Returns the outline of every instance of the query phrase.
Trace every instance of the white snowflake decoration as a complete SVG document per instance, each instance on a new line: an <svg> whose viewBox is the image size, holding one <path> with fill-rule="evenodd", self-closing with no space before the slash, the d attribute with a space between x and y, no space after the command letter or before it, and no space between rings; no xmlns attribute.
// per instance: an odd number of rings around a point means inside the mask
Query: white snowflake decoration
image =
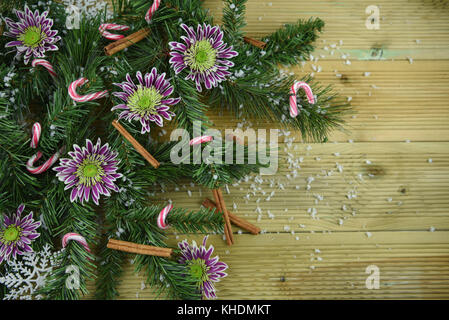
<svg viewBox="0 0 449 320"><path fill-rule="evenodd" d="M89 18L93 18L100 12L106 8L107 2L99 0L62 0L63 3L69 11L71 7L76 7L78 12ZM106 20L113 18L112 12L110 10L112 6L108 6L109 10L105 13L107 14Z"/></svg>
<svg viewBox="0 0 449 320"><path fill-rule="evenodd" d="M47 277L54 267L58 265L61 251L53 252L52 253L50 245L46 244L41 251L27 253L20 257L14 260L7 261L8 268L6 276L0 277L0 283L5 285L8 289L8 293L5 295L4 300L22 300L41 299L42 296L33 294L40 288L42 288Z"/></svg>

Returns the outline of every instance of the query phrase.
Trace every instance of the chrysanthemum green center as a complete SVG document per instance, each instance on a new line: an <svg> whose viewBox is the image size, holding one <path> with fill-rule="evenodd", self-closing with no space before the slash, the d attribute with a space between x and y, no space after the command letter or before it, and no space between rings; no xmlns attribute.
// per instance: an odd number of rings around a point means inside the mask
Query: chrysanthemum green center
<svg viewBox="0 0 449 320"><path fill-rule="evenodd" d="M31 26L26 29L24 33L19 36L18 39L23 42L26 46L33 47L35 47L39 45L39 44L43 39L44 35L41 30L41 29L35 26Z"/></svg>
<svg viewBox="0 0 449 320"><path fill-rule="evenodd" d="M101 182L102 178L105 174L104 170L101 164L102 164L101 156L97 155L89 155L83 161L75 173L79 180L78 184L85 185L83 186L90 187L95 185L99 182Z"/></svg>
<svg viewBox="0 0 449 320"><path fill-rule="evenodd" d="M92 178L90 177L92 177L96 176L98 171L97 165L93 164L88 164L84 167L83 172L84 176Z"/></svg>
<svg viewBox="0 0 449 320"><path fill-rule="evenodd" d="M3 238L8 242L15 242L20 236L20 232L21 232L20 228L14 225L9 225L5 230L3 234Z"/></svg>
<svg viewBox="0 0 449 320"><path fill-rule="evenodd" d="M131 111L136 113L143 117L151 114L157 114L156 106L159 106L163 97L156 88L152 87L149 88L143 87L139 85L138 88L128 99L127 105Z"/></svg>
<svg viewBox="0 0 449 320"><path fill-rule="evenodd" d="M202 282L207 281L208 277L207 272L209 267L208 267L203 259L197 259L188 261L188 265L190 274L194 279L198 280L198 282Z"/></svg>
<svg viewBox="0 0 449 320"><path fill-rule="evenodd" d="M217 54L217 50L214 49L208 40L200 40L187 50L184 58L185 62L191 69L196 70L201 72L207 70L215 66Z"/></svg>

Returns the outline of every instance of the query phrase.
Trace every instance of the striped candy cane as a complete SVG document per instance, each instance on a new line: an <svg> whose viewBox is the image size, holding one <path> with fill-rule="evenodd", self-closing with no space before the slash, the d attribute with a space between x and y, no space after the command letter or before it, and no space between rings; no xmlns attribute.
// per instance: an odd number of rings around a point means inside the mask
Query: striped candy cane
<svg viewBox="0 0 449 320"><path fill-rule="evenodd" d="M75 101L79 102L83 102L90 101L98 99L105 97L108 93L108 91L106 90L99 92L94 93L85 95L79 95L76 91L77 87L80 86L89 81L87 78L81 78L71 83L68 89L69 96Z"/></svg>
<svg viewBox="0 0 449 320"><path fill-rule="evenodd" d="M46 171L53 165L56 163L60 156L64 151L64 147L63 147L54 154L43 164L37 167L34 167L34 163L39 160L42 156L42 152L38 151L37 154L33 155L27 162L26 167L29 172L33 174L38 174L42 173Z"/></svg>
<svg viewBox="0 0 449 320"><path fill-rule="evenodd" d="M44 172L48 170L59 158L59 157L64 150L64 147L57 152L48 159L45 163L38 167L34 167L34 163L42 157L42 153L39 151L28 160L26 164L26 167L29 172L33 174L39 174ZM32 148L37 148L40 139L41 133L41 124L37 122L32 125L32 136L30 146Z"/></svg>
<svg viewBox="0 0 449 320"><path fill-rule="evenodd" d="M165 222L165 220L169 212L173 209L173 205L171 204L168 205L162 209L158 217L157 222L159 228L162 229L166 229L169 227Z"/></svg>
<svg viewBox="0 0 449 320"><path fill-rule="evenodd" d="M41 133L41 126L39 122L37 122L33 124L32 129L32 137L30 145L30 147L34 149L37 148L39 141Z"/></svg>
<svg viewBox="0 0 449 320"><path fill-rule="evenodd" d="M213 137L211 136L198 136L200 137L196 137L190 140L189 144L190 146L200 144L207 142L209 142L213 140Z"/></svg>
<svg viewBox="0 0 449 320"><path fill-rule="evenodd" d="M308 101L311 105L315 103L315 99L314 98L313 93L310 87L307 83L300 81L296 81L292 86L290 90L290 116L295 118L298 114L297 99L297 91L301 88L305 91Z"/></svg>
<svg viewBox="0 0 449 320"><path fill-rule="evenodd" d="M106 24L101 24L99 28L100 34L104 37L110 40L118 40L125 37L124 36L124 35L117 34L113 34L105 30L115 30L124 31L129 30L130 27L125 25L120 25L112 23L108 23Z"/></svg>
<svg viewBox="0 0 449 320"><path fill-rule="evenodd" d="M50 74L54 77L56 77L57 76L55 72L51 63L44 59L34 59L32 62L32 66L35 67L39 65L40 65L47 69Z"/></svg>
<svg viewBox="0 0 449 320"><path fill-rule="evenodd" d="M62 243L63 248L65 248L67 245L68 241L73 240L79 243L89 252L91 252L90 248L89 247L85 238L79 234L75 233L68 233L63 236Z"/></svg>
<svg viewBox="0 0 449 320"><path fill-rule="evenodd" d="M153 4L151 6L147 12L145 18L145 19L149 24L154 13L158 8L160 4L161 0L154 0Z"/></svg>

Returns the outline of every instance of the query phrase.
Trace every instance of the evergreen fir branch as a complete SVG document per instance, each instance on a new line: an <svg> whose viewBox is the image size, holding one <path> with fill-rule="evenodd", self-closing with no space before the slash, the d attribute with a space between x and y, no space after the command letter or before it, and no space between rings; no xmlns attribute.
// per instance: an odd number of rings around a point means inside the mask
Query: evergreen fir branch
<svg viewBox="0 0 449 320"><path fill-rule="evenodd" d="M146 278L146 283L155 289L156 297L159 298L163 298L187 300L197 300L201 299L201 294L197 287L196 281L190 277L187 267L172 260L158 257L141 255L137 255L134 259L135 271L137 273L144 270Z"/></svg>
<svg viewBox="0 0 449 320"><path fill-rule="evenodd" d="M82 295L86 295L88 293L86 281L95 278L94 271L96 267L93 262L94 256L90 253L81 245L74 241L70 241L62 254L60 265L47 280L45 286L41 289L40 293L44 295L46 299L53 300L70 299L80 299ZM60 221L61 225L55 228L53 236L62 235L71 232L82 234L86 239L90 246L95 245L96 231L98 228L98 224L96 220L96 214L89 206L72 203L66 198L64 202L66 209L66 213ZM79 271L79 287L74 289L66 285L70 282L70 273L67 271L74 267Z"/></svg>
<svg viewBox="0 0 449 320"><path fill-rule="evenodd" d="M246 9L246 5L247 0L225 0L225 5L223 11L223 29L225 33L226 38L231 43L236 43L241 42L244 34L243 29L246 25L245 14Z"/></svg>
<svg viewBox="0 0 449 320"><path fill-rule="evenodd" d="M193 132L194 122L201 122L203 127L207 127L211 125L209 120L205 113L208 108L204 103L200 102L200 97L194 86L193 82L186 80L181 77L175 77L174 72L171 68L170 73L173 78L174 88L176 92L182 100L179 104L175 105L173 109L176 115L174 121L177 126L188 130L189 132Z"/></svg>
<svg viewBox="0 0 449 320"><path fill-rule="evenodd" d="M33 176L29 175L25 168L25 164L28 159L24 155L29 148L29 138L14 119L12 106L8 105L4 98L0 98L0 181L3 181L0 185L0 194L6 194L11 203L14 205L18 203L27 203L27 195L34 193L39 186L37 179ZM17 209L11 207L8 209Z"/></svg>
<svg viewBox="0 0 449 320"><path fill-rule="evenodd" d="M168 259L159 257L143 255L136 255L133 263L137 274L141 271L145 271L146 283L156 290L157 297L163 296L167 298L176 299L199 299L200 295L196 287L196 282L190 278L188 271L185 266ZM129 230L129 235L126 240L137 243L147 243L161 247L167 247L163 241L164 235L160 230L157 230L157 226L150 224L134 223L128 219L124 219L125 228Z"/></svg>
<svg viewBox="0 0 449 320"><path fill-rule="evenodd" d="M198 211L190 211L180 208L174 207L167 217L166 223L179 232L184 233L205 233L210 232L223 233L223 220L222 216L206 209L202 208ZM122 218L126 221L126 226L130 231L136 228L143 223L152 225L154 227L152 233L159 233L164 234L157 227L157 219L162 208L161 206L156 206L153 205L140 209L129 210Z"/></svg>
<svg viewBox="0 0 449 320"><path fill-rule="evenodd" d="M162 207L158 206L136 207L128 211L112 206L108 201L108 207L106 212L107 222L111 227L107 233L107 237L113 237L120 230L119 237L131 242L149 244L166 248L164 232L157 227L156 220ZM170 298L185 299L198 299L199 297L194 281L187 277L185 267L174 262L163 258L137 255L134 261L135 269L137 273L142 270L146 271L147 282L156 289L157 294ZM223 233L223 217L204 208L197 212L189 212L183 209L173 208L166 222L179 232L211 232ZM107 252L112 250L103 247L99 270L99 276L97 284L101 296L109 299L116 297L116 287L119 282L114 270L121 272L120 266L124 259L123 255Z"/></svg>
<svg viewBox="0 0 449 320"><path fill-rule="evenodd" d="M166 0L161 3L158 9L153 15L150 24L160 24L162 21L170 19L176 21L181 17L185 23L189 23L190 20L202 23L204 21L207 23L212 18L207 15L207 10L202 8L202 0L191 0L187 1L183 0ZM137 15L146 24L144 17L151 5L148 1L142 0L134 0L129 3L130 7L130 11L134 12L136 17Z"/></svg>
<svg viewBox="0 0 449 320"><path fill-rule="evenodd" d="M101 300L111 300L117 298L119 295L117 288L120 283L120 278L123 272L123 265L125 262L126 253L120 251L108 249L106 246L108 238L113 237L113 233L107 233L98 250L100 259L98 261L96 285L95 298Z"/></svg>
<svg viewBox="0 0 449 320"><path fill-rule="evenodd" d="M226 143L223 147L220 141L214 141L205 147L211 158L204 159L200 165L192 165L191 169L193 172L192 177L195 182L210 189L215 189L239 180L250 174L258 171L262 168L269 166L261 162L260 153L256 151L255 146L250 147L237 145L237 143L233 142L232 150L233 154L231 159L225 158L227 150ZM238 154L238 148L242 148L242 154ZM202 155L206 154L204 149L200 151ZM265 155L269 154L270 150L266 149ZM193 158L190 162L193 163Z"/></svg>
<svg viewBox="0 0 449 320"><path fill-rule="evenodd" d="M14 83L14 88L21 88L15 92L13 97L15 101L18 115L26 117L30 112L28 104L38 97L42 100L45 101L49 91L53 91L53 80L46 70L42 68L32 68L30 64L26 66L22 64L21 59L17 60L11 48L5 48L5 44L14 39L4 36L0 36L0 48L2 48L0 55L0 59L9 65L14 66L14 72L18 75ZM53 28L57 30L61 30L65 29L66 16L65 7L59 3L52 1L26 0L19 0L15 1L2 1L0 4L0 20L2 20L1 24L4 28L3 18L8 17L15 21L17 18L13 10L18 10L23 11L26 3L31 10L37 10L41 12L48 10L50 15L53 20ZM54 65L53 53L45 58Z"/></svg>
<svg viewBox="0 0 449 320"><path fill-rule="evenodd" d="M294 65L308 58L310 54L314 49L312 43L318 39L318 34L324 26L324 22L318 18L311 18L306 21L302 20L298 20L295 24L286 24L285 26L264 39L267 45L263 50L267 52L263 57L262 61L268 61L273 64Z"/></svg>
<svg viewBox="0 0 449 320"><path fill-rule="evenodd" d="M234 115L273 122L285 128L291 128L300 130L304 141L323 142L332 130L343 130L344 121L343 117L350 112L350 105L336 95L331 86L322 87L309 76L304 77L299 81L305 81L310 85L317 99L314 105L309 104L304 92L298 92L298 102L301 106L300 114L295 118L289 117L289 96L290 88L296 79L281 73L275 69L271 69L260 75L258 81L254 80L254 75L249 75L244 78L228 81L222 84L222 88L212 90L210 97L210 103L217 107L224 105L228 106Z"/></svg>
<svg viewBox="0 0 449 320"><path fill-rule="evenodd" d="M88 291L86 285L86 279L93 279L95 276L93 270L96 266L88 260L93 258L93 256L85 250L83 246L76 242L71 241L67 246L61 255L61 262L59 267L55 268L50 276L46 280L45 286L38 291L38 293L44 296L46 300L79 300L83 295L87 295ZM77 271L79 271L79 288L76 282L72 283L69 277L72 275L76 276ZM71 282L74 287L69 287Z"/></svg>
<svg viewBox="0 0 449 320"><path fill-rule="evenodd" d="M314 82L309 77L308 82L317 98L315 105L310 105L305 97L301 100L302 110L299 110L299 115L295 118L289 121L293 122L292 126L300 130L304 141L322 142L326 142L330 133L335 130L345 131L344 124L345 122L343 117L351 113L352 113L350 104L345 100L334 92L332 86L323 87Z"/></svg>

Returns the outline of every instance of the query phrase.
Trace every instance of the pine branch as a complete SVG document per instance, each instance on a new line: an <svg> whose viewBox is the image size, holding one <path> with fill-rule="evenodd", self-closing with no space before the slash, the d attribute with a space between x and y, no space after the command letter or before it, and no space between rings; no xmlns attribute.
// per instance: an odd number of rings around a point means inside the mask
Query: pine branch
<svg viewBox="0 0 449 320"><path fill-rule="evenodd" d="M3 181L0 185L0 194L5 194L13 205L17 203L26 203L27 197L30 193L35 193L40 184L34 176L29 175L25 169L25 164L27 160L25 155L29 149L29 138L24 131L21 125L18 125L13 116L14 110L12 104L7 102L4 97L0 97L0 181ZM5 74L6 69L3 65L2 71L0 71L0 77Z"/></svg>
<svg viewBox="0 0 449 320"><path fill-rule="evenodd" d="M290 65L288 64L294 65L308 58L310 54L314 49L312 43L318 39L318 34L324 26L324 22L318 18L311 18L306 21L302 20L298 20L296 24L287 24L282 28L267 37L263 40L268 43L265 49L266 53L261 60L264 62L269 62L274 65L279 64Z"/></svg>
<svg viewBox="0 0 449 320"><path fill-rule="evenodd" d="M183 233L205 233L210 232L223 233L223 221L222 216L203 208L196 212L174 207L168 216L166 223L173 227L176 231ZM164 233L157 228L157 218L162 208L161 206L155 206L153 205L146 208L130 210L122 216L123 222L128 230L130 231L138 229L140 225L144 223L151 225L147 228L151 228L151 233L156 234L160 234L162 238Z"/></svg>
<svg viewBox="0 0 449 320"><path fill-rule="evenodd" d="M241 146L234 142L232 144L232 159L229 155L228 151L229 143L222 146L221 141L215 140L201 150L201 154L209 154L210 158L203 159L200 165L191 165L193 173L192 176L195 182L210 189L218 188L226 184L231 184L241 179L250 174L258 171L262 168L269 167L261 162L260 153L256 151L255 147ZM269 154L271 150L265 150L265 155ZM240 155L238 149L242 150ZM190 163L194 163L192 158ZM221 163L219 162L221 158Z"/></svg>
<svg viewBox="0 0 449 320"><path fill-rule="evenodd" d="M44 295L46 299L53 300L67 300L80 299L82 295L86 295L88 292L86 285L86 281L95 278L94 270L96 267L93 262L94 256L90 253L81 245L74 241L70 241L62 254L60 266L55 269L43 288L38 292ZM71 232L82 234L86 239L90 246L95 244L96 231L98 227L96 220L96 213L87 206L83 206L73 203L65 199L65 203L68 203L66 214L61 221L61 225L56 228L55 235L62 235ZM77 284L71 281L71 274L79 280ZM76 270L75 274L69 272L69 270ZM80 277L76 277L77 272ZM73 286L68 285L71 282Z"/></svg>
<svg viewBox="0 0 449 320"><path fill-rule="evenodd" d="M87 295L88 291L86 287L86 279L93 279L95 276L92 270L94 269L95 265L91 262L85 263L94 257L76 242L70 242L61 255L61 262L59 267L55 268L50 276L46 279L46 283L44 287L38 290L37 294L41 294L48 300L79 300L83 295ZM72 282L70 276L74 276L79 282Z"/></svg>
<svg viewBox="0 0 449 320"><path fill-rule="evenodd" d="M95 298L101 300L111 300L117 298L119 295L117 288L120 283L120 278L123 272L123 265L125 262L125 253L115 250L108 249L106 246L108 238L113 237L113 233L107 233L99 248L99 256L101 257L98 263L97 273L98 275L96 282Z"/></svg>
<svg viewBox="0 0 449 320"><path fill-rule="evenodd" d="M197 300L201 299L201 294L198 290L196 281L190 277L189 272L185 266L174 261L168 260L164 258L150 256L138 255L134 258L135 272L145 271L146 281L152 288L156 289L156 297L165 297L170 299L193 300Z"/></svg>
<svg viewBox="0 0 449 320"><path fill-rule="evenodd" d="M322 87L309 76L298 80L307 82L311 87L313 92L317 99L314 105L308 103L304 92L298 92L298 102L301 106L299 115L295 118L291 118L289 114L289 89L296 79L281 73L275 69L271 69L257 76L253 73L245 77L223 83L221 89L213 89L210 96L210 103L216 107L226 105L237 117L248 117L277 123L284 128L291 128L300 130L304 141L323 142L330 132L335 129L342 130L344 122L343 117L350 112L350 105L336 94L330 86Z"/></svg>
<svg viewBox="0 0 449 320"><path fill-rule="evenodd" d="M236 43L241 42L244 34L243 29L246 25L245 14L246 9L246 5L247 0L225 0L225 5L223 11L223 29L225 33L226 37L230 43Z"/></svg>

